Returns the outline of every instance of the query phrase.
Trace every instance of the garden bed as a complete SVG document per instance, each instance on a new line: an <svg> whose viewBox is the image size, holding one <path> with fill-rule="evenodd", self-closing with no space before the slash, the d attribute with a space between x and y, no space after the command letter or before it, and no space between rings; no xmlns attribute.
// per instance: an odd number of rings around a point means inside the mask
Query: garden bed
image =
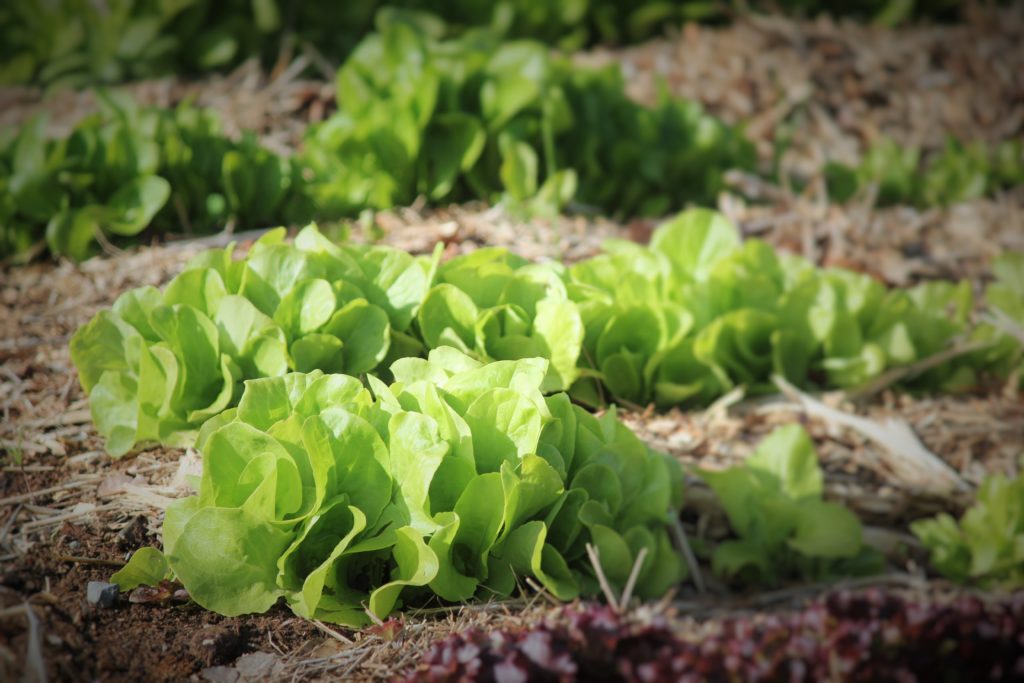
<svg viewBox="0 0 1024 683"><path fill-rule="evenodd" d="M264 615L229 619L174 600L132 605L123 597L113 608L101 609L85 601L89 581L105 581L135 548L159 542L161 508L185 492L184 478L199 464L194 452L157 448L111 462L95 432L66 347L71 332L128 287L165 284L203 244L186 242L83 263L39 264L10 271L3 286L0 325L9 332L0 343L4 449L21 464L6 464L0 496L0 551L3 555L1 606L5 679L44 665L51 680L176 680L195 675L218 681L265 676L312 680L324 675L355 679L388 677L410 669L432 642L472 626L492 630L539 622L555 608L542 597L529 594L510 602L409 612L388 625L358 633L301 620L280 607ZM810 415L789 397L751 401L735 395L702 412L624 413L621 417L645 440L689 465L724 468L741 460L773 425L797 421L807 424L824 465L827 496L853 508L868 526L867 537L889 554L894 569L876 578L843 584L895 586L922 596L957 593L949 584L925 577L921 550L906 528L909 521L941 510L960 513L970 498L901 469L902 448ZM893 417L907 422L926 447L972 485L989 472L1010 471L1024 444L1024 405L1009 384L1006 391L974 396L911 397L883 388L868 401L852 403L835 394L824 399L832 406L877 422ZM373 232L382 242L423 253L436 241L447 242L449 255L493 244L507 246L529 258L581 258L592 254L605 236L645 237L644 224L622 227L570 219L521 226L498 211L481 208L420 213L411 210L378 215ZM683 631L753 609L792 610L831 587L817 584L764 593L735 594L708 578L710 595L700 595L690 581L659 608L681 617L672 622ZM774 210L734 207L741 224L783 247L793 247L793 234L835 235L834 225L858 226L858 218L833 206L824 220L814 205L794 199ZM989 252L1020 237L1005 222L977 220L998 229L973 258L899 260L907 269L922 263L945 274L980 281ZM708 490L694 481L688 483L686 529L695 539L722 526L722 516ZM936 227L926 242L930 254L956 253L947 228L955 214L999 211L1000 203L982 202L924 219ZM845 252L872 270L880 263L869 231L851 229L843 234ZM356 238L366 238L367 228L358 224L352 229ZM252 236L239 235L243 248ZM829 251L815 248L819 260Z"/></svg>

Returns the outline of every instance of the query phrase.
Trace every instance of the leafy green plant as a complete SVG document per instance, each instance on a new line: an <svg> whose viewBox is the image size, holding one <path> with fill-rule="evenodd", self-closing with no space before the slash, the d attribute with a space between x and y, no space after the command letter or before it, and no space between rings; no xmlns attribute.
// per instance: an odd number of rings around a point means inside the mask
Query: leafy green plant
<svg viewBox="0 0 1024 683"><path fill-rule="evenodd" d="M842 505L822 500L822 474L812 442L800 425L788 425L777 429L762 441L755 452L741 465L721 471L700 470L699 475L716 494L738 539L720 543L714 550L712 564L714 572L731 580L772 585L792 576L808 579L875 573L881 570L884 561L879 553L863 543L861 524L855 515Z"/></svg>
<svg viewBox="0 0 1024 683"><path fill-rule="evenodd" d="M275 0L210 2L206 0L176 0L172 2L154 2L147 0L110 0L100 4L79 0L58 0L41 3L30 0L13 0L0 7L0 84L34 83L53 87L79 87L166 75L170 73L204 71L228 67L281 42L281 9Z"/></svg>
<svg viewBox="0 0 1024 683"><path fill-rule="evenodd" d="M342 61L372 27L375 14L430 11L453 23L449 30L459 34L485 25L509 38L530 38L571 50L598 43L613 44L641 41L687 21L724 21L736 7L746 12L748 5L730 0L576 0L555 4L534 0L507 0L497 3L474 0L398 0L351 3L284 3L277 0L177 0L168 3L149 0L108 0L101 4L78 0L58 0L42 3L31 0L11 0L0 7L0 85L35 83L55 87L78 87L179 73L194 73L229 68L252 56L268 64L277 57L286 38L301 45L310 44L329 59ZM956 17L959 4L954 0L875 0L837 3L812 0L788 0L771 5L794 14L811 15L824 12L868 18L891 26L913 16Z"/></svg>
<svg viewBox="0 0 1024 683"><path fill-rule="evenodd" d="M821 270L800 259L781 256L756 239L742 243L735 228L714 211L692 210L661 226L648 247L624 242L610 242L605 253L566 268L558 264L532 264L501 249L481 249L442 263L386 247L338 246L310 226L299 233L293 245L283 243L283 228L262 237L243 260L234 260L231 249L202 253L162 293L151 287L127 292L75 334L70 348L99 430L113 455L122 455L140 442L187 443L206 420L237 402L241 380L312 370L358 374L381 371L398 358L420 356L433 347L452 346L482 361L539 357L550 361L543 391L567 391L582 405L704 405L739 385L754 393L774 391L773 373L803 387L860 387L885 373L946 351L953 343L970 342L970 348L901 381L908 389L956 391L973 388L990 376L1006 377L1022 360L1021 344L996 321L974 324L968 283L931 282L906 290L889 290L868 276L841 270ZM1000 284L989 291L993 311L1005 287Z"/></svg>
<svg viewBox="0 0 1024 683"><path fill-rule="evenodd" d="M118 585L120 590L125 591L132 590L139 586L157 586L163 581L169 579L171 573L166 559L160 551L152 547L143 547L134 552L124 567L110 577L110 582Z"/></svg>
<svg viewBox="0 0 1024 683"><path fill-rule="evenodd" d="M272 230L255 243L244 261L232 260L232 248L210 250L199 255L161 292L150 286L128 291L76 332L71 341L71 354L84 390L88 393L94 421L112 456L122 455L139 443L191 444L196 428L238 402L242 380L316 369L361 374L376 369L392 351L395 358L419 354L422 347L407 332L431 279L433 261L414 258L399 250L371 247L340 247L324 239L313 226L298 235L295 246L282 244L284 229Z"/></svg>
<svg viewBox="0 0 1024 683"><path fill-rule="evenodd" d="M903 148L890 139L882 139L867 150L859 165L853 167L833 162L826 165L825 172L831 198L845 202L869 186L877 187L877 201L880 205L911 204L922 206L943 206L988 196L1003 188L1017 186L1024 182L1024 148L1019 140L1006 141L990 146L980 143L965 145L953 139L948 140L945 149L922 160L921 151L911 147Z"/></svg>
<svg viewBox="0 0 1024 683"><path fill-rule="evenodd" d="M561 267L551 264L533 264L502 249L489 248L454 258L439 266L434 285L425 298L417 316L418 328L424 344L430 349L446 344L485 360L512 360L521 358L540 357L550 361L547 377L542 387L546 392L567 390L575 378L583 334L583 326L577 307L568 299Z"/></svg>
<svg viewBox="0 0 1024 683"><path fill-rule="evenodd" d="M170 196L170 184L157 174L159 158L157 147L141 129L116 120L102 126L97 120L81 125L69 139L60 142L48 140L44 135L45 118L40 117L22 127L18 134L0 154L0 184L5 190L0 212L0 256L24 253L43 236L52 252L82 258L102 235L134 236L146 227Z"/></svg>
<svg viewBox="0 0 1024 683"><path fill-rule="evenodd" d="M985 297L990 308L1020 326L1024 328L1024 252L1007 252L996 257L992 264L992 270L996 280L986 288Z"/></svg>
<svg viewBox="0 0 1024 683"><path fill-rule="evenodd" d="M0 188L5 189L0 204L0 258L27 258L38 252L43 240L51 253L81 260L95 252L97 243L112 242L127 243L148 228L162 232L208 232L230 221L240 227L282 222L290 208L301 206L293 198L293 169L288 161L260 147L250 134L237 143L225 138L213 113L184 106L175 110L141 108L128 98L100 92L101 111L79 123L67 139L56 140L45 137L45 118L37 118L21 128L6 145L0 143Z"/></svg>
<svg viewBox="0 0 1024 683"><path fill-rule="evenodd" d="M887 289L869 276L839 269L817 269L803 259L778 254L760 240L741 241L738 231L724 217L709 210L691 210L658 227L648 248L625 242L610 242L603 254L570 267L567 291L579 308L585 328L580 378L570 391L576 400L595 406L614 400L639 405L705 404L739 385L754 393L773 391L772 374L777 374L800 386L858 388L887 371L933 356L957 342L974 341L978 347L905 379L904 386L912 389L956 391L976 386L987 375L1006 376L1021 356L1021 345L992 325L971 322L972 294L968 283L929 282L906 290Z"/></svg>
<svg viewBox="0 0 1024 683"><path fill-rule="evenodd" d="M1011 479L1003 475L992 475L985 479L978 491L975 503L967 510L958 522L945 513L915 522L910 526L913 532L930 551L932 565L939 573L958 583L974 583L989 587L1001 586L1011 588L1024 587L1024 475Z"/></svg>
<svg viewBox="0 0 1024 683"><path fill-rule="evenodd" d="M198 604L226 615L265 611L283 597L297 615L356 626L433 596L450 601L509 596L519 579L533 578L553 596L564 600L600 591L585 546L595 547L607 580L621 588L637 563L639 594L657 597L685 575L685 565L672 549L665 526L681 505L681 473L676 461L651 451L610 413L599 419L571 404L564 394L543 397L540 388L547 374L546 361L533 359L482 364L450 347L441 347L424 359L402 359L392 365L393 385L370 378L372 393L355 377L314 372L248 381L238 406L208 422L198 437L204 464L198 494L175 502L167 510L163 533L168 566ZM161 574L163 566L141 550L121 573L131 578Z"/></svg>
<svg viewBox="0 0 1024 683"><path fill-rule="evenodd" d="M574 68L566 59L553 56L540 42L503 41L495 31L473 30L456 39L442 40L443 28L418 15L397 13L378 18L379 31L362 41L337 74L339 113L309 131L299 163L308 169L310 202L328 215L351 215L364 208L381 208L410 203L418 194L436 202L484 198L531 212L553 212L572 199L612 213L658 215L690 202L709 203L723 187L722 173L731 167L751 168L755 161L753 147L740 132L705 114L697 104L664 97L657 107L648 110L626 97L622 77L615 69L593 70Z"/></svg>

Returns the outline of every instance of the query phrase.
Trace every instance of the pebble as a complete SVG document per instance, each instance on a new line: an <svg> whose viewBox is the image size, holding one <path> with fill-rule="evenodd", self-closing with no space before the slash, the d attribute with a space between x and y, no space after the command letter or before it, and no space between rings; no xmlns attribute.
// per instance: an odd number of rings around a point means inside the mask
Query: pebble
<svg viewBox="0 0 1024 683"><path fill-rule="evenodd" d="M119 594L119 586L116 584L112 584L100 581L89 581L87 588L87 599L89 603L101 608L109 608L113 606Z"/></svg>

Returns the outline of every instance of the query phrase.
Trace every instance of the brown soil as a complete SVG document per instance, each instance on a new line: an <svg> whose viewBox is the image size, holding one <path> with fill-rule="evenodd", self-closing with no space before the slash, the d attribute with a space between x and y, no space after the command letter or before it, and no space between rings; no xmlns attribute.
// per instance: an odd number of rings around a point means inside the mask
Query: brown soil
<svg viewBox="0 0 1024 683"><path fill-rule="evenodd" d="M111 524L82 525L65 522L49 539L0 576L5 595L32 596L33 608L45 631L45 665L48 679L58 681L170 681L186 679L206 668L230 663L246 653L275 647L292 650L318 632L309 622L291 617L284 608L262 615L230 619L213 614L190 604L178 606L129 604L123 595L113 608L97 608L86 601L86 587L90 581L106 581L128 552L156 541L145 529L145 517L135 517L118 533ZM24 628L23 618L0 620L0 635L8 649L18 653L26 650L28 634ZM87 558L89 562L77 561L73 558Z"/></svg>

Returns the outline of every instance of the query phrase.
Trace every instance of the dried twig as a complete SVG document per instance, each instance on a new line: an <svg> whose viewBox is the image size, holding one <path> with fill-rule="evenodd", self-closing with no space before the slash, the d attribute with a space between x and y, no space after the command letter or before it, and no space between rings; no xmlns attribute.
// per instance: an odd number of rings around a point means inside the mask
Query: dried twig
<svg viewBox="0 0 1024 683"><path fill-rule="evenodd" d="M639 573L647 554L647 548L643 546L638 553L623 591L619 605L619 611L624 612L627 610Z"/></svg>
<svg viewBox="0 0 1024 683"><path fill-rule="evenodd" d="M923 489L936 489L940 491L965 490L970 487L955 470L926 448L905 421L889 417L881 421L875 421L832 408L800 391L779 376L774 376L774 382L785 395L802 407L805 412L831 423L855 430L882 446L891 456L887 461L896 474L906 478L911 484Z"/></svg>
<svg viewBox="0 0 1024 683"><path fill-rule="evenodd" d="M897 383L903 380L915 377L928 370L941 365L953 359L991 346L992 342L975 340L957 343L949 348L908 365L892 368L860 387L847 392L846 397L851 400L861 400L871 397Z"/></svg>
<svg viewBox="0 0 1024 683"><path fill-rule="evenodd" d="M317 629L323 632L335 640L350 645L355 645L354 641L344 636L344 635L329 627L321 621L313 619L311 622Z"/></svg>
<svg viewBox="0 0 1024 683"><path fill-rule="evenodd" d="M16 504L31 500L35 498L65 490L86 486L97 482L102 476L98 474L96 475L88 475L84 478L79 480L68 482L42 489L0 499L0 506Z"/></svg>
<svg viewBox="0 0 1024 683"><path fill-rule="evenodd" d="M676 543L679 549L682 553L687 564L696 589L699 594L706 594L706 585L698 562L693 552L682 524L676 515L672 515L669 528Z"/></svg>
<svg viewBox="0 0 1024 683"><path fill-rule="evenodd" d="M588 542L586 545L586 551L593 567L600 586L608 604L613 610L618 611L619 607L619 600L607 579L600 562L600 555L598 549Z"/></svg>
<svg viewBox="0 0 1024 683"><path fill-rule="evenodd" d="M60 555L56 559L62 562L71 563L86 564L121 568L125 566L125 562L100 558L87 557L83 556Z"/></svg>

